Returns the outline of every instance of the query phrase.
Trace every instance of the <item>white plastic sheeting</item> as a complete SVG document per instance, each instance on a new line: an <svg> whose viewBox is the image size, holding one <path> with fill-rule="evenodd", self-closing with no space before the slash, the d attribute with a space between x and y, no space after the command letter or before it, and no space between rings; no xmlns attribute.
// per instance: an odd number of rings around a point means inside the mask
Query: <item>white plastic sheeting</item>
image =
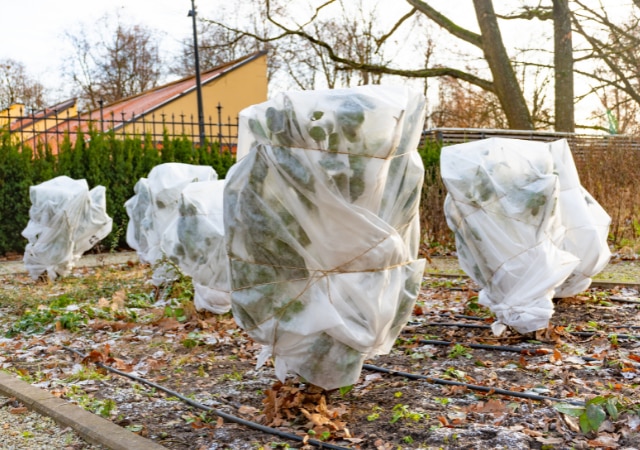
<svg viewBox="0 0 640 450"><path fill-rule="evenodd" d="M606 242L610 218L595 200L581 186L572 156L565 140L548 143L534 142L512 139L492 138L443 148L441 155L441 174L448 192L445 202L445 212L448 224L455 234L458 257L463 270L482 287L478 302L495 312L494 333L499 334L510 325L522 334L547 327L553 312L552 297L575 295L590 286L592 276L602 270L611 256Z"/></svg>
<svg viewBox="0 0 640 450"><path fill-rule="evenodd" d="M419 241L418 207L423 178L423 163L416 150L424 120L424 96L401 87L368 86L350 89L282 93L270 101L247 108L240 115L239 162L227 173L224 197L224 223L230 266L234 318L255 340L265 345L258 364L273 354L277 377L283 380L289 372L300 375L309 382L327 389L353 384L359 376L364 358L388 352L412 311L423 275L424 260L417 260Z"/></svg>
<svg viewBox="0 0 640 450"><path fill-rule="evenodd" d="M112 220L106 213L105 187L97 186L90 190L85 179L75 180L66 176L60 176L30 188L30 197L32 205L29 212L30 219L22 234L28 240L23 257L24 263L31 277L36 279L45 272L52 281L58 276L66 276L84 253L109 234L112 228Z"/></svg>
<svg viewBox="0 0 640 450"><path fill-rule="evenodd" d="M165 163L154 167L150 172L147 178L141 178L134 187L135 194L124 204L130 221L127 230L127 242L130 247L136 250L140 261L151 264L157 264L163 257L162 240L166 229L179 217L179 205L182 190L190 183L201 181L217 180L217 174L211 166L200 166L181 163ZM161 265L154 271L152 282L157 286L176 277L169 266Z"/></svg>
<svg viewBox="0 0 640 450"><path fill-rule="evenodd" d="M599 203L581 185L576 167L567 141L563 139L549 144L554 161L554 169L560 181L560 196L559 200L562 224L566 227L566 232L560 248L569 252L579 258L580 262L563 284L556 288L555 297L561 298L573 296L589 288L592 281L592 277L604 269L610 260L611 254L607 242L611 220L609 216Z"/></svg>
<svg viewBox="0 0 640 450"><path fill-rule="evenodd" d="M227 256L224 239L223 208L223 200L224 180L211 180L191 183L185 186L180 195L177 218L169 225L163 236L162 247L168 258L176 264L184 274L192 277L195 292L194 301L196 309L209 311L220 314L228 312L231 307Z"/></svg>

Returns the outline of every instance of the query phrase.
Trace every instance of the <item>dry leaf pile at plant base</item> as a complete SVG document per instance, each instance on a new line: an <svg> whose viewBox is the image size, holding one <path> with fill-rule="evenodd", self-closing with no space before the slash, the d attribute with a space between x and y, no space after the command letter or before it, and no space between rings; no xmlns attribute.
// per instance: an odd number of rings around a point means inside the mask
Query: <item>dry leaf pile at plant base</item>
<svg viewBox="0 0 640 450"><path fill-rule="evenodd" d="M77 269L72 276L50 283L34 283L25 276L3 277L0 292L5 300L0 307L0 334L13 336L0 338L0 367L40 387L172 449L245 449L308 446L223 420L156 389L97 367L95 363L102 363L166 387L204 405L235 416L298 435L302 440L318 440L354 449L493 448L640 448L639 388L640 376L640 345L638 340L622 338L623 334L640 334L638 304L610 302L609 295L635 298L638 292L592 290L578 297L558 301L550 329L524 336L510 331L497 338L485 326L491 322L488 312L477 304L476 287L467 281L426 278L411 320L389 355L377 357L369 364L445 380L571 400L592 400L589 410L557 409L558 402L532 400L476 391L463 386L447 386L364 370L350 390L325 392L298 379L277 382L271 364L256 370L255 361L261 348L237 326L231 315L198 314L190 302L190 284L183 280L168 291L156 291L146 283L152 269L135 263L100 269ZM521 353L471 348L473 344L523 347ZM72 348L87 356L83 359L64 348ZM582 430L591 423L597 430ZM426 343L440 340L450 345Z"/></svg>

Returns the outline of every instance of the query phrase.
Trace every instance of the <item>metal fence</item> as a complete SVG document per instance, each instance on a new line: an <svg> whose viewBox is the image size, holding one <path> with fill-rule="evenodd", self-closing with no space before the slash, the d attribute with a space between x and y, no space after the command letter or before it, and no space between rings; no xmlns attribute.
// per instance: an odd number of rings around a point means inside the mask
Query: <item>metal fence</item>
<svg viewBox="0 0 640 450"><path fill-rule="evenodd" d="M128 137L144 137L150 139L156 146L161 147L165 134L173 138L184 137L190 140L197 146L200 142L199 123L195 115L155 113L138 114L134 112L120 111L115 112L101 109L78 114L67 110L60 113L56 110L46 110L24 115L13 115L7 110L0 114L0 130L8 130L13 141L35 148L40 145L45 144L56 150L67 136L74 142L78 132L86 133L90 131L111 132L117 136ZM204 120L205 138L210 142L219 142L221 149L235 151L238 134L238 118L228 117L223 121L222 105L217 106L217 118L210 116Z"/></svg>

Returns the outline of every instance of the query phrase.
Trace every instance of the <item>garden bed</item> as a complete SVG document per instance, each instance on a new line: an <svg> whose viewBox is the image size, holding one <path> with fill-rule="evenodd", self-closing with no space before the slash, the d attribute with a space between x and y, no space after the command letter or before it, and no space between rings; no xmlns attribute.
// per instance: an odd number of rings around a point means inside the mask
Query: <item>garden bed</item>
<svg viewBox="0 0 640 450"><path fill-rule="evenodd" d="M0 367L34 384L172 449L208 449L301 448L304 444L288 437L328 443L336 448L384 449L453 448L484 449L505 448L640 448L639 392L640 372L640 319L636 291L618 288L594 289L578 296L557 301L550 329L522 336L509 330L498 338L491 333L489 312L477 304L477 286L463 279L426 276L414 313L390 354L368 361L357 383L348 388L325 392L294 378L280 385L270 363L256 371L255 360L261 349L237 325L231 315L200 314L191 307L191 283L185 279L166 290L156 290L147 283L152 269L134 262L95 268L77 267L72 275L52 283L35 283L25 275L2 276L0 294L4 298L0 313ZM280 431L278 436L220 418L218 412ZM201 410L160 389L143 384L149 380L215 411ZM107 371L96 363L139 377L136 381ZM375 368L411 373L415 379L384 373Z"/></svg>

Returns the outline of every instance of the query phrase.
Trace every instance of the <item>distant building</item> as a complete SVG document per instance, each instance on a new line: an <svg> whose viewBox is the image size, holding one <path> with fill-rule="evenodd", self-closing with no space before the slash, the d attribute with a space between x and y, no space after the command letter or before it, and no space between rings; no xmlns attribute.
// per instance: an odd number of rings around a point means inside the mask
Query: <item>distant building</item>
<svg viewBox="0 0 640 450"><path fill-rule="evenodd" d="M112 130L118 134L130 136L150 134L154 141L160 142L165 129L172 136L187 136L197 142L199 137L196 82L197 78L193 75L118 101L87 113L77 113L75 99L66 101L45 110L22 117L18 117L18 105L0 112L0 128L9 121L10 132L18 139L33 148L47 141L55 153L65 134L73 141L79 131L86 132L92 129L103 131ZM200 73L205 125L205 135L209 141L220 141L226 146L234 146L237 138L237 118L240 111L248 106L267 101L267 75L266 52L257 52Z"/></svg>
<svg viewBox="0 0 640 450"><path fill-rule="evenodd" d="M35 137L42 135L43 140L49 140L44 137L48 130L54 129L70 117L77 117L76 98L64 101L52 106L28 115L25 114L23 104L15 104L4 110L0 111L0 128L8 125L14 142L32 142Z"/></svg>

